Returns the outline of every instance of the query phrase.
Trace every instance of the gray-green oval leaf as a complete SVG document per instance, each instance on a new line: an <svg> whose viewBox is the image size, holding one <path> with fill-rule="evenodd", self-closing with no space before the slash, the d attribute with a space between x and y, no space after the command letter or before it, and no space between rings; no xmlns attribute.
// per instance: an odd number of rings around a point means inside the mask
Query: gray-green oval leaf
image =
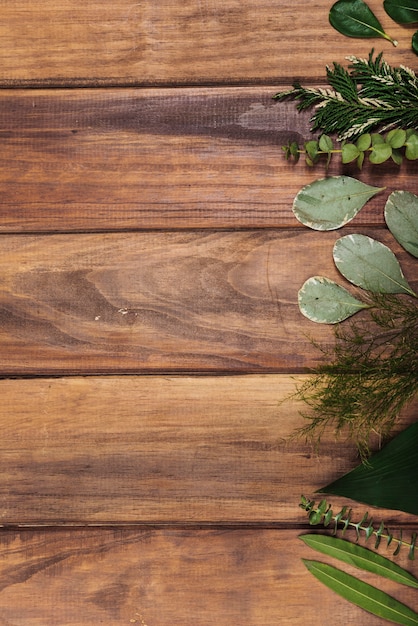
<svg viewBox="0 0 418 626"><path fill-rule="evenodd" d="M393 191L388 198L385 207L385 219L388 227L399 243L413 256L418 257L418 196L406 191Z"/></svg>
<svg viewBox="0 0 418 626"><path fill-rule="evenodd" d="M339 569L327 564L316 561L303 559L303 561L308 570L319 580L329 588L347 600L372 614L402 626L418 626L418 614L408 607L391 596L371 585Z"/></svg>
<svg viewBox="0 0 418 626"><path fill-rule="evenodd" d="M298 296L298 301L300 310L305 317L317 323L334 324L342 321L353 315L360 310L368 307L368 305L355 298L347 290L330 279L320 276L315 276L308 279L303 285L299 291Z"/></svg>
<svg viewBox="0 0 418 626"><path fill-rule="evenodd" d="M329 21L334 28L341 33L349 37L362 38L366 38L381 37L390 41L395 45L397 44L383 29L378 19L366 3L362 0L338 0L331 8L329 15Z"/></svg>
<svg viewBox="0 0 418 626"><path fill-rule="evenodd" d="M355 285L367 290L377 293L406 293L416 296L403 275L400 265L393 252L385 245L367 236L359 234L353 234L342 237L335 243L333 251L334 261L338 269L345 278Z"/></svg>
<svg viewBox="0 0 418 626"><path fill-rule="evenodd" d="M303 542L312 548L322 553L330 556L355 567L381 576L391 580L394 582L407 585L414 588L418 588L418 581L412 574L389 559L367 548L343 539L328 535L310 534L299 536Z"/></svg>
<svg viewBox="0 0 418 626"><path fill-rule="evenodd" d="M301 223L310 228L321 231L333 230L341 227L353 219L369 199L384 189L368 185L356 179L346 176L335 176L317 180L301 189L296 196L293 203L293 211L296 217Z"/></svg>
<svg viewBox="0 0 418 626"><path fill-rule="evenodd" d="M418 22L418 5L417 0L384 0L384 9L391 18L398 23L407 24Z"/></svg>

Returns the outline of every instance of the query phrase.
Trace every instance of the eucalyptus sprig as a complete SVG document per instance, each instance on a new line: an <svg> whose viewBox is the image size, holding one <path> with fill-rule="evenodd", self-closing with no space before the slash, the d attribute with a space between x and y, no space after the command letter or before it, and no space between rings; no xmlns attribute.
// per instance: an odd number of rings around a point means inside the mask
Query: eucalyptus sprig
<svg viewBox="0 0 418 626"><path fill-rule="evenodd" d="M351 63L347 69L334 62L333 67L326 67L326 77L329 88L302 87L299 82L295 82L292 89L275 94L274 98L279 101L290 97L298 102L297 109L302 110L314 107L315 111L311 119L311 131L320 131L328 135L337 135L339 141L347 140L354 141L363 134L378 130L384 132L394 129L412 129L418 131L418 78L413 70L405 66L391 67L382 57L382 52L375 57L372 49L367 60L353 56L347 57Z"/></svg>
<svg viewBox="0 0 418 626"><path fill-rule="evenodd" d="M287 160L293 158L296 162L303 155L308 166L312 167L318 163L321 158L325 159L327 168L333 155L339 155L343 164L347 164L355 161L361 171L367 153L370 162L374 164L380 164L390 159L395 163L400 166L405 158L410 161L418 159L418 133L412 129L393 129L385 135L381 133L365 133L359 136L355 142L343 141L340 148L335 147L335 143L329 135L323 134L317 139L313 139L306 142L301 146L295 140L282 147Z"/></svg>
<svg viewBox="0 0 418 626"><path fill-rule="evenodd" d="M412 561L415 557L415 550L417 543L417 533L413 533L409 542L405 541L402 536L402 531L397 539L387 527L384 522L380 522L377 527L367 512L363 516L358 522L354 522L352 510L345 505L339 512L335 513L329 503L324 498L317 506L315 501L307 498L302 494L299 506L308 513L308 517L310 525L322 525L326 528L331 526L335 535L341 529L343 536L348 529L354 529L356 538L358 542L363 533L366 541L374 536L374 548L378 549L383 539L389 547L393 542L396 547L393 555L397 557L402 547L408 547L408 558Z"/></svg>

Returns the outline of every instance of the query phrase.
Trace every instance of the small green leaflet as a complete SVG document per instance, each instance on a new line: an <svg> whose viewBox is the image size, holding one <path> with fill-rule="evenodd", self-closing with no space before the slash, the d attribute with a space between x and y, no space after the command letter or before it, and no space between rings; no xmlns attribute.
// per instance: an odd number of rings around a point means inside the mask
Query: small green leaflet
<svg viewBox="0 0 418 626"><path fill-rule="evenodd" d="M418 626L418 614L408 607L382 591L333 566L316 561L303 559L304 564L312 574L329 588L347 600L372 614L402 626Z"/></svg>
<svg viewBox="0 0 418 626"><path fill-rule="evenodd" d="M333 230L341 227L353 219L369 199L384 189L368 185L356 179L346 176L335 176L317 180L301 189L296 196L293 203L293 211L296 217L301 223L310 228L321 231Z"/></svg>
<svg viewBox="0 0 418 626"><path fill-rule="evenodd" d="M328 535L312 534L307 534L299 537L305 544L318 551L358 568L381 576L391 580L394 582L407 585L414 588L418 588L418 581L412 574L389 559L367 548L343 539Z"/></svg>
<svg viewBox="0 0 418 626"><path fill-rule="evenodd" d="M366 464L362 463L332 483L318 490L319 493L332 494L348 498L376 507L398 510L418 516L418 500L416 487L418 483L418 420L397 435L379 451L370 458Z"/></svg>
<svg viewBox="0 0 418 626"><path fill-rule="evenodd" d="M377 18L366 3L362 0L338 0L331 8L329 15L330 24L339 32L349 37L362 38L366 38L381 37L389 41L395 46L397 46L397 42L384 32L382 26Z"/></svg>
<svg viewBox="0 0 418 626"><path fill-rule="evenodd" d="M321 276L315 276L308 279L303 285L299 291L298 296L298 302L301 313L310 320L317 323L334 324L343 321L360 310L368 307L368 305L355 298L344 288L331 280Z"/></svg>
<svg viewBox="0 0 418 626"><path fill-rule="evenodd" d="M406 191L393 191L388 198L385 207L385 219L388 227L399 243L413 256L418 257L418 196Z"/></svg>
<svg viewBox="0 0 418 626"><path fill-rule="evenodd" d="M384 0L383 6L388 15L396 22L402 24L410 24L418 22L418 4L417 0Z"/></svg>
<svg viewBox="0 0 418 626"><path fill-rule="evenodd" d="M367 236L359 234L351 234L343 237L335 242L333 253L334 261L338 269L345 278L355 285L375 293L406 293L413 296L418 297L409 285L404 276L394 253L385 245Z"/></svg>

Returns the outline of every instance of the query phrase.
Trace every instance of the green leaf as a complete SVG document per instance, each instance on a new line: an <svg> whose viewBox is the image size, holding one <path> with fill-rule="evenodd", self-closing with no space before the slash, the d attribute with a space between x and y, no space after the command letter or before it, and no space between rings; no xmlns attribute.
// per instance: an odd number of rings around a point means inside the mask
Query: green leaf
<svg viewBox="0 0 418 626"><path fill-rule="evenodd" d="M413 256L418 257L418 196L406 191L393 191L388 198L385 207L385 219L388 227L399 243Z"/></svg>
<svg viewBox="0 0 418 626"><path fill-rule="evenodd" d="M392 148L401 148L405 144L406 138L406 131L402 129L394 129L389 131L386 137L386 140Z"/></svg>
<svg viewBox="0 0 418 626"><path fill-rule="evenodd" d="M417 0L384 0L383 6L388 15L396 22L402 24L410 24L418 21L418 7Z"/></svg>
<svg viewBox="0 0 418 626"><path fill-rule="evenodd" d="M357 148L361 151L364 151L369 149L371 145L371 135L368 133L366 133L362 135L357 139L356 144Z"/></svg>
<svg viewBox="0 0 418 626"><path fill-rule="evenodd" d="M408 160L414 160L418 159L418 134L412 132L407 138L405 145L406 145L405 156ZM417 41L416 39L417 47L415 51L418 54L418 30L416 34L417 36Z"/></svg>
<svg viewBox="0 0 418 626"><path fill-rule="evenodd" d="M362 463L355 468L332 483L318 490L319 493L326 493L346 497L371 506L403 511L418 516L418 495L416 487L418 483L418 421L401 432L369 459L366 464Z"/></svg>
<svg viewBox="0 0 418 626"><path fill-rule="evenodd" d="M349 37L362 38L366 38L381 37L389 41L396 46L397 42L384 32L382 26L377 18L366 3L362 0L338 0L331 8L329 15L329 20L332 26L339 32Z"/></svg>
<svg viewBox="0 0 418 626"><path fill-rule="evenodd" d="M342 153L341 151L342 157L342 163L349 163L357 159L360 154L360 150L359 149L355 144L351 143L346 143L342 145Z"/></svg>
<svg viewBox="0 0 418 626"><path fill-rule="evenodd" d="M333 252L334 261L338 269L345 278L355 285L375 293L405 293L416 296L403 275L400 265L394 254L388 247L376 240L361 234L351 234L343 237L335 242Z"/></svg>
<svg viewBox="0 0 418 626"><path fill-rule="evenodd" d="M416 31L412 37L411 44L412 50L416 53L414 54L418 54L418 31Z"/></svg>
<svg viewBox="0 0 418 626"><path fill-rule="evenodd" d="M354 218L368 200L383 189L368 185L356 179L346 176L336 176L317 180L301 189L296 196L293 203L293 211L297 219L306 226L316 230L331 230L339 228Z"/></svg>
<svg viewBox="0 0 418 626"><path fill-rule="evenodd" d="M412 574L389 559L369 549L349 541L332 536L315 534L308 534L298 537L308 546L322 553L330 556L358 568L381 576L391 580L394 582L406 585L414 588L418 588L418 581Z"/></svg>
<svg viewBox="0 0 418 626"><path fill-rule="evenodd" d="M384 142L382 143L378 143L373 146L371 151L369 157L370 162L374 164L380 164L384 162L390 158L392 154L392 148L390 144Z"/></svg>
<svg viewBox="0 0 418 626"><path fill-rule="evenodd" d="M408 607L401 603L391 596L371 585L362 581L351 575L330 565L316 561L303 559L303 561L308 570L319 580L329 588L347 600L372 614L402 626L418 626L418 614Z"/></svg>
<svg viewBox="0 0 418 626"><path fill-rule="evenodd" d="M302 314L312 321L319 323L334 324L343 321L360 310L368 307L368 305L355 298L347 290L331 280L321 276L316 276L308 279L303 285L299 291L298 298L299 307Z"/></svg>

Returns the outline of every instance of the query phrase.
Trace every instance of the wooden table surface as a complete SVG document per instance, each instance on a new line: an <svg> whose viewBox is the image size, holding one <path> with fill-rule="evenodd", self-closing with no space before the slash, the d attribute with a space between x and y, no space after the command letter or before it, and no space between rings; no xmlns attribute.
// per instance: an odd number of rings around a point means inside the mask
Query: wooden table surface
<svg viewBox="0 0 418 626"><path fill-rule="evenodd" d="M308 528L299 500L358 464L354 448L328 432L319 455L302 441L287 441L301 421L301 405L288 397L320 356L311 338L328 346L334 338L329 326L315 326L299 314L297 288L312 274L336 275L331 262L332 244L342 233L313 233L294 220L290 205L301 186L324 173L284 161L281 146L290 138L309 139L309 114L297 114L294 103L275 103L271 96L297 79L309 85L323 85L326 65L345 62L346 55L367 56L373 45L391 64L417 67L417 57L409 51L410 29L392 23L377 0L368 3L399 43L396 51L388 42L346 39L328 26L329 1L237 0L115 0L111 2L64 0L4 0L0 25L0 282L1 444L0 463L0 626L125 626L251 626L351 624L373 626L383 623L335 596L312 577L300 560L312 554L297 537ZM367 167L360 173L335 161L330 173L348 173L388 188L418 192L416 165ZM372 200L350 228L390 241L382 220L382 197ZM410 532L417 520L396 511L377 511L389 525ZM417 288L418 278L408 257L398 249L408 280ZM396 595L418 611L416 592L404 589ZM403 414L399 429L414 420L413 406ZM398 560L418 575L417 565Z"/></svg>

